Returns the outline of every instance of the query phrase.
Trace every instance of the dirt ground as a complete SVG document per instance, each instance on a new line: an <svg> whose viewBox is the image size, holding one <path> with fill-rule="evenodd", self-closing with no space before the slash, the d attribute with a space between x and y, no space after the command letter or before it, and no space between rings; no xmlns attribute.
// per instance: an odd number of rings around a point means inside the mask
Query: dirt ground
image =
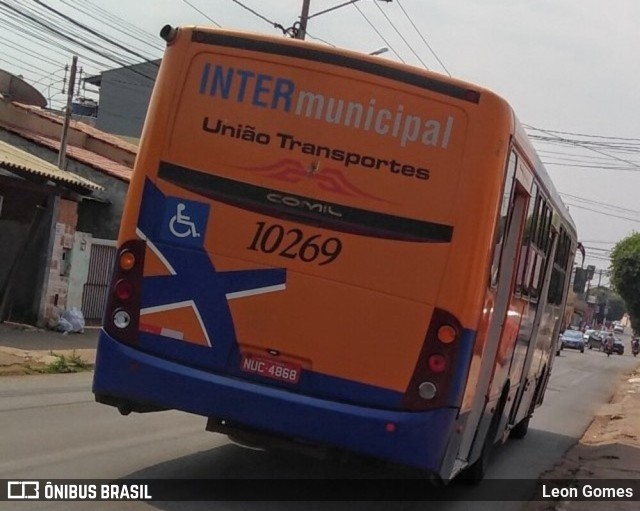
<svg viewBox="0 0 640 511"><path fill-rule="evenodd" d="M540 485L546 480L567 480L579 487L578 481L593 480L610 480L618 482L628 479L640 482L640 364L634 371L623 378L610 403L601 407L590 426L578 443L571 448L554 468L541 476ZM640 495L636 495L636 501L589 501L565 500L532 502L524 509L528 511L569 510L573 511L586 510L640 510Z"/></svg>
<svg viewBox="0 0 640 511"><path fill-rule="evenodd" d="M95 350L87 349L59 349L47 351L35 350L25 350L0 346L0 376L10 376L30 374L38 374L50 372L77 372L91 369L95 361Z"/></svg>

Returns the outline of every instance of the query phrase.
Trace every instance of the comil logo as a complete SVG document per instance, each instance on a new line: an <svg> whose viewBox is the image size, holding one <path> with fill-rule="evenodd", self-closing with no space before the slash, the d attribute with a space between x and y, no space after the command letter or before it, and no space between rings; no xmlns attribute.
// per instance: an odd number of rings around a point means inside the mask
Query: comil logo
<svg viewBox="0 0 640 511"><path fill-rule="evenodd" d="M39 486L39 481L7 481L7 493L8 499L24 500L29 499L40 499Z"/></svg>

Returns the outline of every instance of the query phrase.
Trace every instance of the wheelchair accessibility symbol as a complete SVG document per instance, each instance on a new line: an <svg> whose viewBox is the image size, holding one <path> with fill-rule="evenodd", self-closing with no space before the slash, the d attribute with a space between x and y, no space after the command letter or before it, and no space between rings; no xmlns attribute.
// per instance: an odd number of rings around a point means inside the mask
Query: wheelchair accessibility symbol
<svg viewBox="0 0 640 511"><path fill-rule="evenodd" d="M195 224L188 215L184 214L187 206L181 202L177 204L176 213L169 221L169 231L175 236L179 238L191 237L195 238L200 237L200 233L198 232Z"/></svg>
<svg viewBox="0 0 640 511"><path fill-rule="evenodd" d="M176 197L167 197L164 206L164 212L160 236L162 240L170 243L174 243L179 241L181 245L185 245L193 247L201 247L206 235L207 221L209 214L209 205L199 202Z"/></svg>

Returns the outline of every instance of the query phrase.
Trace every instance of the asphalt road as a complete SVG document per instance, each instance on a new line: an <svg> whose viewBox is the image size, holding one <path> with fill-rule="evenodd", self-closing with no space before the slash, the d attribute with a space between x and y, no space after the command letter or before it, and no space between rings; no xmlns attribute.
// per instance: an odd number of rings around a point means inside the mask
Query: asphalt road
<svg viewBox="0 0 640 511"><path fill-rule="evenodd" d="M81 478L111 479L126 478L351 478L401 478L406 472L361 461L344 464L318 460L293 453L252 451L230 444L225 437L204 431L205 419L178 412L167 412L123 417L113 408L96 404L90 391L91 373L70 375L43 375L0 378L0 479ZM620 375L636 366L639 361L630 355L606 357L603 353L588 351L583 353L565 350L556 361L544 405L536 411L525 440L511 440L495 451L487 477L495 479L529 479L517 492L532 486L538 475L550 468L583 433L600 405L609 401ZM204 503L195 502L106 503L92 502L91 509L173 510L248 509L393 509L403 510L424 509L424 503L355 502L337 503L255 503L230 502ZM446 510L471 509L516 510L523 506L521 502L472 502L483 486L476 487L456 486L456 493L463 502L444 502L429 504L430 509ZM87 503L49 502L30 502L24 509L86 509ZM0 504L0 509L22 509L13 501L11 506Z"/></svg>

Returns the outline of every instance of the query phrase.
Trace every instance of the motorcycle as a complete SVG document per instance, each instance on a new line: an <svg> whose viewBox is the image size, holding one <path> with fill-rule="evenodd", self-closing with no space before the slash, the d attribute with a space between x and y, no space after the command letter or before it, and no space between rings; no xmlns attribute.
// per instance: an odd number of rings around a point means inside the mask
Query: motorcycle
<svg viewBox="0 0 640 511"><path fill-rule="evenodd" d="M613 352L613 344L611 343L606 343L604 349L604 350L608 358Z"/></svg>
<svg viewBox="0 0 640 511"><path fill-rule="evenodd" d="M640 352L640 340L636 339L635 339L632 344L632 353L635 358Z"/></svg>

